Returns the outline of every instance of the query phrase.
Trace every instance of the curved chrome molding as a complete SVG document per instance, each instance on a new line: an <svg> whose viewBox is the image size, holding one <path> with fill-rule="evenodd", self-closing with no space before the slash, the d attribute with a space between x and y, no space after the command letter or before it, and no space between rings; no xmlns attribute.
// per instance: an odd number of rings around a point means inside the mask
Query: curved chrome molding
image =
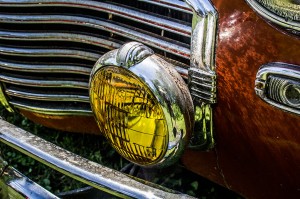
<svg viewBox="0 0 300 199"><path fill-rule="evenodd" d="M0 5L6 6L17 7L40 7L55 6L59 6L66 7L64 6L82 8L103 12L107 12L113 15L120 16L132 20L149 25L155 27L181 35L185 36L190 37L191 29L189 26L165 19L134 10L112 4L101 2L92 1L76 0L43 0L41 4L40 1L32 0L19 0L17 5L15 2L17 1L6 0L5 3L0 1Z"/></svg>
<svg viewBox="0 0 300 199"><path fill-rule="evenodd" d="M113 66L126 68L142 80L153 93L161 107L167 124L168 138L166 153L162 155L158 162L147 165L142 165L140 166L157 167L162 167L170 165L177 161L182 154L186 144L187 138L192 131L194 120L194 109L192 99L187 86L179 74L175 70L173 65L167 62L154 54L152 50L140 43L135 42L131 42L123 45L120 49L111 51L102 56L95 65L92 71L90 81L90 96L92 96L94 85L92 84L94 75L103 68ZM96 111L94 105L95 103L91 97L91 104L94 114ZM96 113L94 118L97 118Z"/></svg>
<svg viewBox="0 0 300 199"><path fill-rule="evenodd" d="M11 107L6 97L4 89L2 84L0 81L0 102L4 107L5 108L10 112L14 112L13 108Z"/></svg>
<svg viewBox="0 0 300 199"><path fill-rule="evenodd" d="M246 1L257 13L268 21L285 28L286 31L291 32L294 34L300 34L300 22L290 20L286 20L286 19L275 14L271 12L264 7L255 0L246 0Z"/></svg>
<svg viewBox="0 0 300 199"><path fill-rule="evenodd" d="M8 23L15 24L13 23L28 24L38 23L47 24L57 24L55 23L83 26L89 27L111 32L119 35L128 37L130 39L138 41L165 51L184 58L189 59L190 55L190 49L186 48L164 40L142 33L132 29L123 27L109 22L88 18L83 17L60 15L37 15L33 16L23 15L8 15L0 14L0 22L4 23ZM39 52L44 52L42 51L36 51Z"/></svg>
<svg viewBox="0 0 300 199"><path fill-rule="evenodd" d="M175 192L167 189L163 190L153 186L147 182L147 185L137 181L122 173L83 158L57 146L10 124L0 119L0 141L35 159L40 162L66 175L93 187L111 194L124 198L149 198L154 199L163 198L184 199L193 198L193 197Z"/></svg>
<svg viewBox="0 0 300 199"><path fill-rule="evenodd" d="M276 107L286 111L300 115L300 65L295 65L277 62L273 63L269 63L265 65L261 66L257 74L255 84L255 91L258 96L266 102ZM292 92L288 95L288 88L293 88ZM293 99L291 102L290 98L292 94Z"/></svg>
<svg viewBox="0 0 300 199"><path fill-rule="evenodd" d="M212 3L208 0L185 0L191 7L193 11L192 36L191 43L191 53L190 57L191 63L191 67L189 70L189 86L191 94L194 100L196 118L194 134L191 140L190 148L199 149L209 149L214 146L213 131L212 108L211 104L216 103L216 87L215 54L217 31L218 14ZM209 118L205 116L209 114Z"/></svg>

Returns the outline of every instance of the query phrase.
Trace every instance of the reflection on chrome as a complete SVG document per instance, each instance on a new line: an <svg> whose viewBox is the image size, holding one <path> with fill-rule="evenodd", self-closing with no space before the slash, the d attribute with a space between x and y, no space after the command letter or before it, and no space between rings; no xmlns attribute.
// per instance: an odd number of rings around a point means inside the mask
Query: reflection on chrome
<svg viewBox="0 0 300 199"><path fill-rule="evenodd" d="M172 64L155 55L152 50L140 43L135 42L131 42L122 46L120 49L111 51L102 56L97 62L92 71L90 82L90 94L91 106L99 127L106 137L114 147L122 156L135 163L143 166L156 167L168 166L178 160L184 149L188 138L192 131L194 120L194 111L192 99L187 86Z"/></svg>

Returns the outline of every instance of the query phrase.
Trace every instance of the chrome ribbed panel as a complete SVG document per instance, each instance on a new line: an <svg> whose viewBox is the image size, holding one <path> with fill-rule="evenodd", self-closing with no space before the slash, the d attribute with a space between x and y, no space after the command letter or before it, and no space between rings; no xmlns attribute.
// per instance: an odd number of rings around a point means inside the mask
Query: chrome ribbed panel
<svg viewBox="0 0 300 199"><path fill-rule="evenodd" d="M148 45L158 54L176 65L176 68L184 78L187 78L187 69L189 65L191 32L192 11L185 2L179 0L141 1L126 0L122 1L114 0L101 1L67 0L0 0L0 80L3 84L4 90L11 104L19 108L41 113L68 115L72 114L81 115L91 114L88 97L88 80L91 69L97 59L108 51L120 47L123 43L134 40Z"/></svg>

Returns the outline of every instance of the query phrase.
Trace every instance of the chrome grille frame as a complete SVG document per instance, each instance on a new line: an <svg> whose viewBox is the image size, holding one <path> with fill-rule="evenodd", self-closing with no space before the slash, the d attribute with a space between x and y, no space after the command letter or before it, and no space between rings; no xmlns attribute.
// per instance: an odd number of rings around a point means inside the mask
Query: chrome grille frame
<svg viewBox="0 0 300 199"><path fill-rule="evenodd" d="M108 19L94 18L89 18L86 16L73 16L69 14L38 14L26 15L22 13L18 14L0 13L0 24L11 24L20 25L24 24L30 26L37 24L45 25L61 24L92 28L100 32L105 31L111 34L121 35L129 40L134 40L163 51L161 57L169 53L187 60L190 58L190 50L187 46L168 39L164 39L166 32L169 32L190 38L192 29L191 25L164 17L160 17L154 14L107 2L75 0L45 0L41 1L35 0L1 0L0 5L6 7L19 9L34 8L62 7L71 9L76 8L91 10L107 14ZM88 64L78 65L70 63L38 63L14 62L10 60L0 59L0 69L5 72L0 72L0 81L4 83L3 90L10 104L17 108L45 114L56 115L92 115L90 108L84 109L79 107L77 111L72 106L68 108L66 103L65 109L59 108L61 106L47 106L46 101L51 102L71 101L89 104L87 92L86 95L78 94L84 90L88 91L88 78L93 64ZM10 42L42 42L47 41L80 43L98 47L107 51L118 48L122 45L124 41L114 40L102 35L90 35L85 32L39 32L38 30L22 31L17 31L9 29L0 29L0 40ZM84 60L90 63L94 63L105 52L91 52L84 49L62 49L54 47L45 49L37 47L34 48L0 45L0 56L17 57L27 58L31 61L46 57L54 59L61 57L66 57L78 60ZM161 29L160 35L147 34L111 21L109 21L116 16L120 16L124 18L148 25L152 27ZM181 1L175 1L165 0L160 2L152 1L144 1L150 5L155 5L192 15L192 11L187 4ZM34 78L40 73L47 76L58 74L69 76L76 75L81 75L85 82L81 82L76 79L66 80L62 79L42 80L39 78ZM187 66L184 66L175 60L165 57L169 61L173 62L176 66L177 70L185 80L188 76ZM57 88L74 89L74 93L62 94L56 92L44 93L43 88ZM14 73L30 74L30 77L26 76L14 76ZM15 88L19 86L26 87L28 91L23 88ZM38 105L40 102L45 104L45 107ZM42 89L40 91L34 89L34 87Z"/></svg>

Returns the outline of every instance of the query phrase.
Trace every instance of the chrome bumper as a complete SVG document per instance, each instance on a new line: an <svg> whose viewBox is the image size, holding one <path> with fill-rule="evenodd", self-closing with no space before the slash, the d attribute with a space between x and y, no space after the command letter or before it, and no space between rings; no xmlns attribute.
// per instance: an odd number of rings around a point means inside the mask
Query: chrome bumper
<svg viewBox="0 0 300 199"><path fill-rule="evenodd" d="M27 198L34 199L46 198L51 199L58 199L58 197L57 197L46 190L45 189L29 179L13 168L7 165L7 164L0 156L0 198L3 199L29 199Z"/></svg>
<svg viewBox="0 0 300 199"><path fill-rule="evenodd" d="M134 179L129 176L86 159L63 149L15 126L1 119L0 120L0 141L35 159L40 162L66 175L84 183L95 188L116 196L124 198L174 198L172 199L181 198L193 198L193 197L183 194L155 185L150 185L147 181L147 185L141 180Z"/></svg>

